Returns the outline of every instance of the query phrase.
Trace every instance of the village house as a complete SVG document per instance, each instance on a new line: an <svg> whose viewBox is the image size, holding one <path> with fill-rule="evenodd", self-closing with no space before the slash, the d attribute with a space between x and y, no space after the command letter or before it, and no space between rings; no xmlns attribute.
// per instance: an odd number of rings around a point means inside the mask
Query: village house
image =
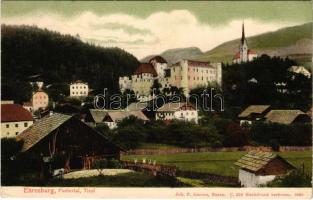
<svg viewBox="0 0 313 200"><path fill-rule="evenodd" d="M111 129L115 128L117 127L117 123L119 122L125 118L132 116L134 116L144 121L149 121L149 120L142 111L138 110L130 110L132 111L126 110L112 110L94 109L90 109L88 114L87 114L85 118L85 122L89 125L94 126L96 126L100 124L105 124Z"/></svg>
<svg viewBox="0 0 313 200"><path fill-rule="evenodd" d="M33 93L32 98L32 105L33 111L37 111L39 109L46 109L48 106L49 102L49 98L48 94L41 89L39 89L39 90Z"/></svg>
<svg viewBox="0 0 313 200"><path fill-rule="evenodd" d="M194 106L188 103L169 103L165 104L160 108L156 111L156 116L155 114L156 120L170 121L175 119L177 120L181 120L191 122L198 123L198 112L194 107Z"/></svg>
<svg viewBox="0 0 313 200"><path fill-rule="evenodd" d="M31 153L41 158L42 164L38 163L42 168L41 170L42 174L51 174L52 169L60 169L62 168L67 172L74 169L89 169L93 167L96 160L103 159L108 159L112 158L119 159L121 149L116 145L109 141L105 136L75 117L68 115L56 113L56 114L46 116L36 122L16 137L17 141L23 140L23 144L21 154L26 152ZM52 160L56 158L60 158L54 162Z"/></svg>
<svg viewBox="0 0 313 200"><path fill-rule="evenodd" d="M89 88L88 83L83 82L80 80L78 80L70 84L70 96L73 97L84 97L88 96L89 90Z"/></svg>
<svg viewBox="0 0 313 200"><path fill-rule="evenodd" d="M250 125L255 121L262 120L266 114L267 113L268 113L270 109L270 105L250 105L238 115L238 117L240 120L240 125L244 125L245 124Z"/></svg>
<svg viewBox="0 0 313 200"><path fill-rule="evenodd" d="M245 36L244 24L242 24L242 36L240 42L239 48L239 52L236 53L233 59L233 63L242 63L251 61L258 57L258 56L256 52L248 48L248 45Z"/></svg>
<svg viewBox="0 0 313 200"><path fill-rule="evenodd" d="M33 119L32 114L21 106L21 105L6 102L1 102L1 138L8 137L14 137L16 136L23 131L33 124Z"/></svg>
<svg viewBox="0 0 313 200"><path fill-rule="evenodd" d="M265 122L274 123L276 123L288 125L295 123L302 123L311 122L311 120L310 116L303 112L299 110L270 110L265 116Z"/></svg>
<svg viewBox="0 0 313 200"><path fill-rule="evenodd" d="M188 96L191 89L201 86L207 86L212 83L217 83L215 84L221 85L222 81L222 72L221 63L213 63L196 61L188 60L184 59L177 63L170 66L169 67L165 59L160 56L157 56L150 59L148 63L141 63L134 73L131 78L127 77L120 77L119 80L120 91L123 92L127 89L135 91L136 96L139 101L148 101L154 98L151 94L151 88L155 80L157 80L161 86L160 90L162 91L165 88L175 87L183 89L185 95Z"/></svg>
<svg viewBox="0 0 313 200"><path fill-rule="evenodd" d="M85 120L84 119L85 123L86 123L91 126L97 126L98 124L102 124L104 123L103 120L106 115L108 111L109 110L99 109L89 109L89 111L86 115Z"/></svg>
<svg viewBox="0 0 313 200"><path fill-rule="evenodd" d="M32 114L33 110L32 102L28 101L29 102L23 102L23 108L24 108L30 112L31 112Z"/></svg>
<svg viewBox="0 0 313 200"><path fill-rule="evenodd" d="M153 106L148 104L150 103L146 102L135 102L130 104L124 109L127 111L142 111L150 120L155 119L155 111L150 107Z"/></svg>
<svg viewBox="0 0 313 200"><path fill-rule="evenodd" d="M308 78L312 77L311 76L311 75L310 71L305 68L306 67L300 66L290 66L292 67L288 68L288 71L291 72L301 74L307 77Z"/></svg>
<svg viewBox="0 0 313 200"><path fill-rule="evenodd" d="M146 122L150 120L144 115L142 111L108 111L106 115L103 120L104 123L107 124L110 129L112 129L116 128L118 123L124 119L129 117L132 116L133 116L139 119L144 121L145 122Z"/></svg>
<svg viewBox="0 0 313 200"><path fill-rule="evenodd" d="M278 155L270 152L251 151L247 154L243 156L236 162L234 164L239 167L239 181L243 187L257 187L261 185L265 184L273 180L276 176L285 174L289 171L295 168L284 159Z"/></svg>

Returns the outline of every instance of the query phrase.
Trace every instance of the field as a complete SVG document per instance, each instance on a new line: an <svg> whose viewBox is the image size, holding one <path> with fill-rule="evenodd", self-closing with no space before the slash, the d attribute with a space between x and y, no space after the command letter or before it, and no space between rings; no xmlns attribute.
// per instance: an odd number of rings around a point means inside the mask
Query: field
<svg viewBox="0 0 313 200"><path fill-rule="evenodd" d="M135 158L139 161L144 158L154 160L158 163L163 164L177 166L180 170L187 171L194 171L198 172L211 173L220 175L238 177L238 168L232 164L243 155L247 152L204 152L202 153L188 153L165 155L139 155L123 156L121 160L134 160ZM304 152L283 152L277 153L284 158L293 165L298 168L302 169L302 165L304 164L305 172L312 175L312 152L308 151Z"/></svg>

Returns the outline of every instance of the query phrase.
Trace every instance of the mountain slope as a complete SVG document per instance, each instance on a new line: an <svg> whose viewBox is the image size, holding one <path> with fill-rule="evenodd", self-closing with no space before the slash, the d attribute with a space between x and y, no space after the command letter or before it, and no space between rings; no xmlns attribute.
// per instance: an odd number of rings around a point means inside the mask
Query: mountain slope
<svg viewBox="0 0 313 200"><path fill-rule="evenodd" d="M68 90L68 83L79 79L88 82L91 88L102 93L104 88L108 88L109 91L118 91L118 82L119 76L130 75L138 66L139 62L134 56L123 50L118 48L103 48L85 43L78 39L69 35L63 35L59 33L31 26L21 26L1 25L2 59L2 81L1 91L2 99L12 99L16 101L26 101L32 90L26 89L22 90L20 86L29 86L27 77L34 75L40 74L45 84L64 85L64 91ZM60 95L61 88L55 88L55 95ZM18 96L19 93L24 95Z"/></svg>
<svg viewBox="0 0 313 200"><path fill-rule="evenodd" d="M288 57L296 59L300 64L308 64L311 62L312 48L312 23L306 23L306 24L280 29L274 32L270 32L247 38L249 48L255 50L259 55L265 53L271 56L275 56ZM206 61L225 62L231 62L234 55L238 50L239 44L240 39L236 39L222 44L207 52L197 57L198 60Z"/></svg>
<svg viewBox="0 0 313 200"><path fill-rule="evenodd" d="M187 48L179 48L171 49L167 50L159 55L166 59L167 62L171 64L174 63L175 63L182 59L192 59L199 56L203 54L203 53L199 48L195 47L191 47ZM147 62L155 55L151 55L141 59L141 62Z"/></svg>

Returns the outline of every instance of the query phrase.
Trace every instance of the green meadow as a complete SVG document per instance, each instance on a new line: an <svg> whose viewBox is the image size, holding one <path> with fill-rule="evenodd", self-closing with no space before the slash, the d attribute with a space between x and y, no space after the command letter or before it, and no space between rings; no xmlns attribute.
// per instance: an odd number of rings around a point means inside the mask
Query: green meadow
<svg viewBox="0 0 313 200"><path fill-rule="evenodd" d="M202 152L200 153L187 153L164 155L136 155L122 156L122 160L132 160L136 159L140 161L144 158L148 160L156 160L157 163L161 164L170 165L178 167L181 171L193 171L198 172L211 173L220 175L238 177L238 169L233 163L247 152ZM297 168L302 169L303 164L304 166L305 172L311 175L312 173L312 151L306 151L304 152L279 152L278 154L284 158L293 165Z"/></svg>

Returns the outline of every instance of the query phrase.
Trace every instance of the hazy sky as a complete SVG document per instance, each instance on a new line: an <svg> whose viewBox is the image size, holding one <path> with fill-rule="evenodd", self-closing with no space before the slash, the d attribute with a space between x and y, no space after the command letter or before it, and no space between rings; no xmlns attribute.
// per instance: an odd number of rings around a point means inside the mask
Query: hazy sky
<svg viewBox="0 0 313 200"><path fill-rule="evenodd" d="M310 1L263 2L257 1L251 2L247 1L235 2L218 1L202 2L197 1L191 2L170 2L166 1L140 2L116 2L85 1L81 2L39 1L28 2L18 1L6 1L1 3L2 23L11 24L27 24L58 31L65 34L79 35L83 41L87 41L104 46L117 46L130 52L140 59L147 55L160 53L165 50L172 48L191 47L198 47L204 52L224 42L237 38L241 36L241 24L244 19L246 29L246 35L250 36L279 29L283 27L306 23L312 20L312 7Z"/></svg>

